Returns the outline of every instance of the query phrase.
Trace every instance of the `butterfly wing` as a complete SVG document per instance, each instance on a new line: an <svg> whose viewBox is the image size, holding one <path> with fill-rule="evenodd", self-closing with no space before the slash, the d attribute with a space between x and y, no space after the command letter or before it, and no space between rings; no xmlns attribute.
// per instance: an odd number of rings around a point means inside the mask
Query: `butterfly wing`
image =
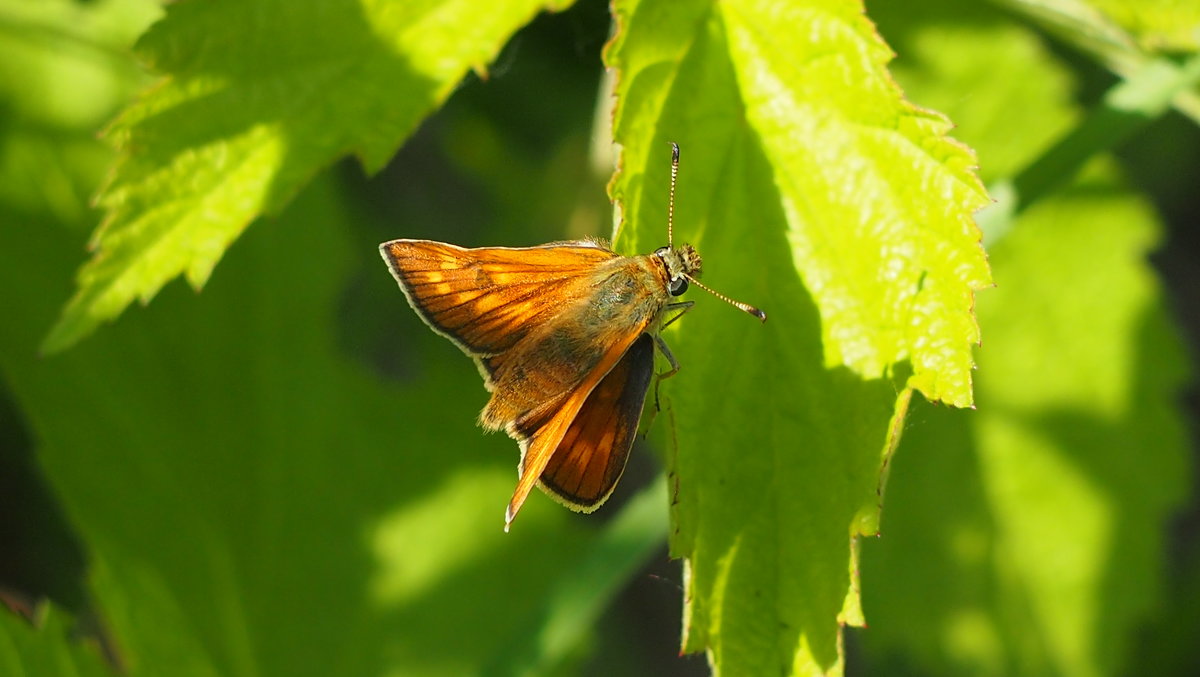
<svg viewBox="0 0 1200 677"><path fill-rule="evenodd" d="M533 488L539 481L565 438L569 434L591 396L636 344L643 345L648 336L639 331L633 333L628 340L619 340L609 347L598 364L589 371L580 385L562 398L558 398L547 405L537 407L508 426L508 434L518 440L521 448L520 478L506 512L506 530ZM619 374L596 400L598 410L603 408L602 402L610 397L611 389L624 382ZM643 348L639 348L629 365L629 370L641 373L642 359ZM591 508L598 507L608 495L606 491ZM578 440L583 430L582 426L572 439ZM647 378L652 368L652 351L650 367L645 370ZM605 417L598 414L594 415L597 421ZM632 427L636 430L636 415ZM567 505L585 505L581 502ZM629 451L626 443L624 454ZM587 430L591 430L590 424L586 424ZM643 387L641 397L646 394Z"/></svg>
<svg viewBox="0 0 1200 677"><path fill-rule="evenodd" d="M602 264L619 256L599 242L587 240L564 242L526 248L467 248L426 240L394 240L380 245L382 256L412 306L431 328L451 340L476 361L488 389L492 389L491 375L499 368L505 352L560 312L564 300L578 297L589 282L589 274Z"/></svg>
<svg viewBox="0 0 1200 677"><path fill-rule="evenodd" d="M414 309L434 330L450 339L475 360L493 396L479 419L486 428L504 428L521 446L520 478L506 513L506 529L568 435L574 456L555 465L544 486L560 500L580 510L593 510L605 500L623 469L653 366L652 338L644 334L666 303L665 272L652 256L636 257L607 266L620 256L596 241L573 241L528 248L463 248L433 241L397 240L381 244L381 254ZM630 355L610 382L605 378ZM616 426L593 439L602 425ZM601 383L605 383L591 405L588 401Z"/></svg>
<svg viewBox="0 0 1200 677"><path fill-rule="evenodd" d="M654 369L654 339L648 334L642 334L616 365L592 391L568 428L541 475L539 484L550 495L571 509L591 513L606 501L622 474L634 439Z"/></svg>

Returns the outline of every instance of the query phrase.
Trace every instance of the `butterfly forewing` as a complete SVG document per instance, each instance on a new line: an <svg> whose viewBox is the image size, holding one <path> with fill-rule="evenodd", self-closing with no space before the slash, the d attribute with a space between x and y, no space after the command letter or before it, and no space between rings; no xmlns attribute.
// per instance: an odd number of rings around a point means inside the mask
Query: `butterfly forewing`
<svg viewBox="0 0 1200 677"><path fill-rule="evenodd" d="M592 391L572 422L542 473L540 480L542 488L568 507L585 512L591 512L603 504L613 490L623 471L636 433L641 413L653 374L654 360L654 341L650 335L642 334L617 364Z"/></svg>
<svg viewBox="0 0 1200 677"><path fill-rule="evenodd" d="M456 343L478 361L489 376L498 367L498 360L488 358L501 356L523 338L560 312L563 298L576 298L574 287L586 286L588 275L599 265L618 256L610 250L594 241L576 241L526 248L463 248L443 243L419 240L396 240L380 245L384 259L412 305L431 327Z"/></svg>

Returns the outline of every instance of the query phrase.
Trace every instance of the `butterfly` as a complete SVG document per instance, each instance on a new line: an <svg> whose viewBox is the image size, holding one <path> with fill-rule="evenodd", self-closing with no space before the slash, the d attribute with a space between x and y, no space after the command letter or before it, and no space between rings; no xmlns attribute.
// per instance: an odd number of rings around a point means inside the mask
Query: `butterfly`
<svg viewBox="0 0 1200 677"><path fill-rule="evenodd" d="M466 248L429 240L397 239L379 245L382 256L413 309L433 330L449 339L475 361L490 397L478 420L485 430L503 430L520 445L519 479L505 514L505 532L535 485L572 510L591 513L603 504L612 493L624 469L653 377L656 347L672 366L659 380L675 374L680 367L659 332L692 307L693 301L675 301L692 283L765 322L765 312L719 294L698 282L702 259L691 245L673 246L674 195L679 163L679 146L673 143L668 214L668 245L644 256L617 255L603 240L585 239L521 248L496 247Z"/></svg>

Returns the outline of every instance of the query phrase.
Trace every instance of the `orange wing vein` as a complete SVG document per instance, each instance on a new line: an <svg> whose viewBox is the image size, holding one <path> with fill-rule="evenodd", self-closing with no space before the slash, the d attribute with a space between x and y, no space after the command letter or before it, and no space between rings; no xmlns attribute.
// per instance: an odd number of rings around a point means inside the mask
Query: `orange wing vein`
<svg viewBox="0 0 1200 677"><path fill-rule="evenodd" d="M649 334L642 334L618 363L593 390L569 427L541 475L540 486L550 495L571 509L584 512L592 512L605 502L615 487L623 471L636 434L639 420L652 377L654 365L654 340Z"/></svg>
<svg viewBox="0 0 1200 677"><path fill-rule="evenodd" d="M619 256L596 241L573 241L526 248L463 248L448 244L422 240L395 240L380 245L382 256L413 308L437 332L450 339L478 363L490 389L490 376L498 367L498 357L561 310L564 298L574 298L571 286L587 284L588 276L598 265Z"/></svg>
<svg viewBox="0 0 1200 677"><path fill-rule="evenodd" d="M519 441L522 452L519 481L506 511L506 531L533 488L538 482L552 457L596 387L615 368L633 344L644 336L640 331L610 347L597 365L577 388L559 402L554 402L552 407L540 407L509 426L508 433Z"/></svg>

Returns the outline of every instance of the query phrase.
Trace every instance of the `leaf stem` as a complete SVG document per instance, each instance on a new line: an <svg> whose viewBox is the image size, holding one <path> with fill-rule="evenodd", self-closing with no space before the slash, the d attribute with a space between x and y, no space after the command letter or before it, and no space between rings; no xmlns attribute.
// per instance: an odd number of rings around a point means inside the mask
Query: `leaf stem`
<svg viewBox="0 0 1200 677"><path fill-rule="evenodd" d="M1177 95L1200 83L1200 54L1180 64L1166 58L1159 58L1149 62L1141 71L1111 88L1106 94L1101 104L1071 131L1016 175L989 186L989 191L997 203L979 212L977 220L984 234L984 246L991 246L1010 229L1016 216L1062 184L1070 180L1092 156L1113 148L1166 112Z"/></svg>

